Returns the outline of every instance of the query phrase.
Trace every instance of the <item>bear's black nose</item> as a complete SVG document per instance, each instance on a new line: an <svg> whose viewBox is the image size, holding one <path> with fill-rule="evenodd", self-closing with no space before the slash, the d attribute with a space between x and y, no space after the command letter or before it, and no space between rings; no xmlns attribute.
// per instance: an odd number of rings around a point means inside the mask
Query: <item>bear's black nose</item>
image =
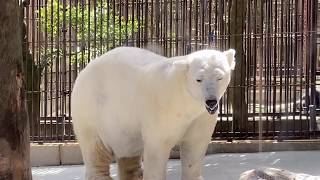
<svg viewBox="0 0 320 180"><path fill-rule="evenodd" d="M210 108L214 108L217 104L217 100L215 99L209 99L211 100L206 100L206 105Z"/></svg>

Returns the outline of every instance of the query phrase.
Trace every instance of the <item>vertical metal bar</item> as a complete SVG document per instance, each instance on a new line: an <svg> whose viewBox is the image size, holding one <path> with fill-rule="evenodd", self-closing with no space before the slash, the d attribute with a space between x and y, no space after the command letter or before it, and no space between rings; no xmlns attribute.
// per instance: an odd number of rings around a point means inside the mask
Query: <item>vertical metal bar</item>
<svg viewBox="0 0 320 180"><path fill-rule="evenodd" d="M179 7L179 2L180 1L176 0L175 9L175 21L176 19L175 26L175 56L178 56L179 54L179 9L181 9L184 7Z"/></svg>
<svg viewBox="0 0 320 180"><path fill-rule="evenodd" d="M219 10L220 14L219 19L220 29L219 33L220 31L220 41L219 45L221 45L218 47L224 50L225 49L224 44L225 44L225 40L227 33L226 34L226 29L224 21L225 1L220 0L222 1L220 1ZM231 13L230 12L229 10L229 17ZM231 9L231 6L230 7Z"/></svg>
<svg viewBox="0 0 320 180"><path fill-rule="evenodd" d="M60 120L59 119L59 102L60 96L59 91L60 93L59 82L59 78L60 72L59 74L60 64L60 26L60 16L58 16L57 19L57 29L56 50L57 48L56 57L55 72L55 117L56 122L55 131L56 141L59 141L59 125L58 125ZM57 10L57 14L60 14L60 1L58 1Z"/></svg>
<svg viewBox="0 0 320 180"><path fill-rule="evenodd" d="M301 8L300 10L302 15L301 16L300 36L301 38L300 42L300 46L302 50L302 52L300 56L302 60L301 64L300 65L301 69L302 69L300 73L300 99L302 103L302 98L303 98L302 93L303 95L303 90L304 84L303 86L304 74L304 18L304 0L301 0ZM299 132L300 130L300 136L304 136L303 131L302 127L303 127L302 113L300 110L300 117L299 115L300 123L300 127ZM300 105L300 109L302 109L302 104L301 102ZM305 97L306 99L306 96ZM306 102L305 103L306 105Z"/></svg>
<svg viewBox="0 0 320 180"><path fill-rule="evenodd" d="M314 106L313 110L314 112L310 115L311 117L310 118L311 124L310 125L312 132L311 138L313 137L315 129L316 129L316 115L315 111L316 105L315 99L318 98L315 96L316 86L316 67L317 61L316 63L317 57L317 20L318 6L318 2L317 0L313 0L310 4L310 15L311 13L310 22L310 33L310 45L312 45L310 54L311 62L310 70L311 72L311 98L313 102L312 103Z"/></svg>
<svg viewBox="0 0 320 180"><path fill-rule="evenodd" d="M85 55L86 52L85 47L86 46L85 43L85 26L84 28L85 22L85 16L84 18L85 14L84 15L85 7L85 0L81 0L81 58L80 69L81 71L84 67Z"/></svg>
<svg viewBox="0 0 320 180"><path fill-rule="evenodd" d="M253 5L254 9L254 13L253 30L253 49L254 47L253 56L254 58L253 67L257 67L257 8L257 0L254 0L254 4ZM252 118L253 124L253 135L257 134L256 133L256 118L255 120L256 112L256 80L257 76L256 71L257 68L253 68L253 85L252 92L253 98L252 96L253 106L253 120Z"/></svg>
<svg viewBox="0 0 320 180"><path fill-rule="evenodd" d="M144 36L143 34L144 38L144 42L143 43L145 47L148 43L148 32L149 26L148 28L149 18L148 8L149 10L148 0L145 0L144 5L145 6L144 11L145 12L144 15ZM153 28L151 25L151 29Z"/></svg>
<svg viewBox="0 0 320 180"><path fill-rule="evenodd" d="M62 121L61 124L61 133L62 139L60 140L64 141L65 129L66 113L65 115L66 103L66 80L66 68L67 70L66 63L67 59L66 54L67 53L66 46L67 42L66 41L66 34L67 30L66 25L66 18L67 4L66 0L64 0L63 3L63 25L62 29L63 33L63 55L61 71L61 83L60 81L61 86L61 90L60 94L61 98L61 106L60 108Z"/></svg>
<svg viewBox="0 0 320 180"><path fill-rule="evenodd" d="M260 39L259 44L260 42L260 52L261 52L259 60L259 78L260 82L259 87L259 103L260 101L259 110L259 139L263 138L261 137L263 133L263 123L261 111L262 107L261 108L262 102L262 91L263 79L262 81L264 68L263 61L263 59L265 55L263 45L265 36L264 35L264 31L263 27L264 23L264 5L265 4L261 3L260 11L261 15L260 20Z"/></svg>
<svg viewBox="0 0 320 180"><path fill-rule="evenodd" d="M100 22L100 27L99 31L100 30L99 34L100 38L99 36L100 40L100 47L99 52L100 50L99 55L100 55L104 53L104 47L103 49L104 43L104 35L103 37L104 31L104 27L103 29L104 25L105 18L104 15L104 5L103 0L100 0L98 5L100 16L99 18Z"/></svg>
<svg viewBox="0 0 320 180"><path fill-rule="evenodd" d="M208 14L208 47L211 47L211 42L213 39L212 35L213 37L213 35L211 27L212 25L212 10L213 12L212 7L212 2L213 4L212 0L209 0L208 11L209 11Z"/></svg>
<svg viewBox="0 0 320 180"><path fill-rule="evenodd" d="M273 69L272 65L273 61L272 56L273 51L272 53L273 47L272 49L273 43L273 26L274 28L273 21L273 1L271 1L269 5L269 26L270 24L269 31L269 39L268 58L268 97L268 106L269 104L268 116L272 116L270 118L271 120L269 128L271 132L272 135L273 133L272 127L273 125L273 120L276 114L272 113L272 100L273 78Z"/></svg>
<svg viewBox="0 0 320 180"><path fill-rule="evenodd" d="M24 56L27 57L32 58L29 55L30 40L29 36L30 34L29 30L30 32L30 1L25 1L24 3L23 1L24 9L24 16L26 24L25 29L25 42ZM24 62L24 69L26 73L29 69L28 66L28 62L27 60L25 64ZM33 141L31 127L30 125L30 141ZM30 96L29 93L30 93L28 88L26 92L25 91L25 95L26 97ZM25 81L28 82L29 80L28 76L25 76ZM28 99L27 98L26 102L29 103ZM31 124L31 119L29 123Z"/></svg>
<svg viewBox="0 0 320 180"><path fill-rule="evenodd" d="M209 32L208 36L210 36L210 40L209 41L212 41L212 46L216 48L219 48L222 50L225 50L220 48L217 43L219 38L220 40L224 38L230 34L225 32L223 30L221 19L218 18L222 16L229 18L226 21L230 22L231 17L230 16L230 8L225 11L220 8L224 7L224 3L229 4L230 6L230 1L226 2L227 1L221 1L215 0L214 5L214 13L213 30L210 30L211 28L211 24L209 23ZM221 114L225 114L226 118L225 120L222 116L219 118L220 126L220 131L219 133L220 139L226 139L227 141L231 141L234 136L230 138L229 131L232 131L232 126L230 122L231 122L229 118L230 112L229 104L230 94L230 88L228 88L223 98L224 109L222 113L222 111L220 111ZM208 6L210 10L212 8L211 5ZM222 106L222 102L219 104L221 108ZM210 42L209 43L209 47L210 46ZM211 20L208 21L210 22ZM219 32L220 34L217 33Z"/></svg>
<svg viewBox="0 0 320 180"><path fill-rule="evenodd" d="M36 94L36 98L37 102L35 102L39 107L37 107L36 112L37 118L36 116L37 130L37 138L39 142L42 141L41 132L40 125L41 127L40 117L40 105L41 92L40 90L41 74L40 70L41 66L40 62L41 58L41 49L42 43L40 35L41 31L42 31L41 26L41 25L38 26L37 31L37 43L36 41L37 49L37 53L36 51L37 56L36 63L38 67L36 70L36 82L38 81L40 83L36 83L36 86L37 86L34 93ZM39 24L41 23L42 14L40 9L42 8L42 3L40 3L40 0L37 0L37 6L36 8L38 12L37 23Z"/></svg>
<svg viewBox="0 0 320 180"><path fill-rule="evenodd" d="M122 16L122 0L120 0L118 3L118 14L117 12L118 16L118 24L119 22L118 33L119 35L117 40L118 42L117 46L123 45L122 44L122 18L121 20Z"/></svg>
<svg viewBox="0 0 320 180"><path fill-rule="evenodd" d="M140 41L141 35L140 37L141 33L141 23L140 8L140 0L137 0L136 5L137 16L138 26L138 30L136 40L136 45L137 47L141 47Z"/></svg>
<svg viewBox="0 0 320 180"><path fill-rule="evenodd" d="M201 48L200 46L201 50L204 46L205 42L205 8L206 0L202 0L204 1L201 1L201 22L200 20L201 26Z"/></svg>
<svg viewBox="0 0 320 180"><path fill-rule="evenodd" d="M293 125L293 134L296 138L296 120L297 104L296 106L297 98L297 83L298 67L298 63L297 59L298 55L298 37L297 39L298 33L298 8L299 8L298 4L298 0L295 0L294 17L294 21L293 26L294 24L293 33L294 42L293 53L294 51L293 57L294 69L293 86L293 90L294 94L293 99L293 110L294 114ZM300 104L302 103L300 98ZM302 110L300 107L300 111Z"/></svg>
<svg viewBox="0 0 320 180"><path fill-rule="evenodd" d="M233 138L235 137L235 132L233 130L232 124L230 123L229 116L229 112L231 112L230 108L229 108L230 103L229 102L231 98L229 98L230 96L230 91L228 91L227 97L227 101L228 101L226 106L227 110L226 112L227 116L227 122L226 120L227 125L226 134L227 140L230 139L229 135L229 131L233 131ZM219 31L221 36L221 31L218 29L218 7L216 7L216 14L215 12L216 18L215 16L216 21L215 36L215 41L213 41L217 44L215 45L217 48L218 44L218 33ZM226 13L228 16L228 22L232 22L230 21L231 15L231 1L229 1L228 4L228 8L226 12ZM224 33L223 36L227 37L230 41L230 23L228 23L228 33ZM216 6L218 6L218 0L216 0ZM222 122L222 117L220 120L221 124ZM223 16L223 14L221 11L221 16ZM221 0L220 3L222 2ZM220 35L220 39L221 37ZM234 88L233 86L232 88ZM231 124L231 128L230 126Z"/></svg>
<svg viewBox="0 0 320 180"><path fill-rule="evenodd" d="M74 61L75 66L75 70L73 71L75 71L74 75L76 76L72 79L76 79L77 74L78 72L78 68L77 70L78 66L78 31L79 33L78 29L79 9L78 11L79 7L79 3L78 0L75 0L75 7L76 5L75 9L76 7L75 11L77 21L76 19L75 24L74 34L75 38L75 52L76 50L75 57L75 63ZM71 112L70 113L71 115Z"/></svg>
<svg viewBox="0 0 320 180"><path fill-rule="evenodd" d="M194 22L195 20L195 31L194 35L195 47L196 52L198 49L198 37L199 33L198 24L199 26L198 21L198 13L199 15L198 6L198 0L195 0L195 14L194 18L195 16Z"/></svg>
<svg viewBox="0 0 320 180"><path fill-rule="evenodd" d="M132 13L131 17L132 15L131 20L131 27L132 25L131 34L132 43L133 45L135 41L134 40L134 36L135 38L134 33L134 24L135 18L134 14L135 16L134 11L135 9L134 8L135 0L132 0L132 11L131 9Z"/></svg>
<svg viewBox="0 0 320 180"><path fill-rule="evenodd" d="M32 63L31 66L31 90L30 95L31 93L31 114L30 123L31 127L30 129L30 133L32 137L32 141L34 141L35 140L34 135L35 135L34 122L35 121L33 118L34 111L33 107L34 91L33 87L34 81L34 69ZM32 0L31 3L31 25L32 29L31 36L31 47L32 57L32 61L34 61L35 55L34 57L35 51L35 8L35 4L34 0Z"/></svg>
<svg viewBox="0 0 320 180"><path fill-rule="evenodd" d="M145 4L143 0L139 0L139 18L141 29L139 37L140 44L140 48L141 46L143 49L144 45L144 32L145 28L144 25L145 27L144 21L145 23L144 9L145 11L144 7L144 3Z"/></svg>
<svg viewBox="0 0 320 180"><path fill-rule="evenodd" d="M168 26L167 28L168 20L168 14L167 16L168 10L168 4L167 0L162 0L164 1L163 6L163 33L162 35L163 39L164 55L167 56L168 56L168 42L167 38L168 34Z"/></svg>
<svg viewBox="0 0 320 180"><path fill-rule="evenodd" d="M251 37L251 33L252 29L251 24L252 19L251 18L252 14L251 13L251 1L247 1L247 6L246 4L247 11L246 9L247 14L246 21L248 22L246 25L246 31L245 36L247 40L246 54L247 62L246 73L246 92L247 94L246 99L248 106L247 111L248 109L248 119L246 122L246 136L247 138L250 137L250 133L251 129L250 126L251 120L250 115L251 117L251 108L250 104L251 104L250 98L251 98L250 94L251 90L251 67L252 60L251 55L251 47L252 49L251 43L252 39Z"/></svg>
<svg viewBox="0 0 320 180"><path fill-rule="evenodd" d="M214 18L215 16L214 29L214 47L217 47L218 33L218 0L215 0L215 6L214 4L215 10L215 14ZM229 4L231 3L230 1Z"/></svg>
<svg viewBox="0 0 320 180"><path fill-rule="evenodd" d="M97 55L97 51L96 53L97 49L97 0L93 0L94 18L94 34L93 39L94 37L93 42L93 57L95 58ZM91 12L88 13L91 14Z"/></svg>
<svg viewBox="0 0 320 180"><path fill-rule="evenodd" d="M67 118L68 116L68 133L67 131L68 141L72 140L71 139L71 131L72 127L71 120L71 100L72 74L72 61L73 63L72 56L73 43L72 34L72 6L77 4L72 4L72 0L69 0L69 8L68 6L69 17L68 21L69 21L68 25L68 29L69 35L68 33L69 38L68 51L69 49L68 56L69 56L68 63L68 90L66 91L66 95L68 95L68 101L66 106L67 110L65 112Z"/></svg>
<svg viewBox="0 0 320 180"><path fill-rule="evenodd" d="M229 37L226 35L230 34L229 27L230 27L224 20L224 14L227 14L228 13L227 8L228 10L228 4L225 3L225 0L222 4L222 8L221 6L222 12L222 16L220 16L221 26L222 30L220 31L224 33L222 33L221 44L221 49L224 50L228 47L226 47L227 41L227 39L230 39L230 35ZM243 28L243 24L241 24L241 28ZM231 14L230 10L229 12L229 16ZM244 37L240 35L242 39ZM241 7L242 9L242 4ZM231 10L231 7L230 8Z"/></svg>
<svg viewBox="0 0 320 180"><path fill-rule="evenodd" d="M155 12L155 28L156 40L156 44L159 45L160 28L159 24L160 26L160 2L157 0L155 0L155 8L154 6Z"/></svg>
<svg viewBox="0 0 320 180"><path fill-rule="evenodd" d="M173 39L172 41L173 37L172 35L173 33L173 4L172 0L170 2L170 13L169 28L169 34L170 32L169 41L169 56L171 57L173 54L173 47L172 49L173 45L172 47L173 43ZM177 13L176 11L175 13Z"/></svg>
<svg viewBox="0 0 320 180"><path fill-rule="evenodd" d="M288 139L289 135L289 120L288 115L289 117L289 110L288 112L289 106L289 71L290 67L289 54L289 33L290 29L289 26L290 17L289 12L290 6L289 1L286 2L285 11L285 37L286 35L285 42L285 68L284 66L285 72L285 77L284 75L285 81L285 109L286 127L286 136Z"/></svg>
<svg viewBox="0 0 320 180"><path fill-rule="evenodd" d="M29 0L28 2L23 2L23 17L25 21L25 29L26 27L24 34L25 32L24 36L26 36L24 40L24 55L26 58L29 54L29 40L30 42L29 35L29 31L30 17L29 19L30 12L29 8L30 4ZM29 64L26 62L23 67L25 72L27 72L29 70L27 65ZM32 141L31 126L30 127L30 138L29 136L30 141ZM25 92L25 96L28 97L29 94L28 89ZM25 76L25 81L26 83L29 79L28 76ZM27 98L26 102L27 103L29 103Z"/></svg>
<svg viewBox="0 0 320 180"><path fill-rule="evenodd" d="M87 59L87 63L89 63L91 59L91 35L92 31L91 27L92 29L91 24L91 0L88 0L87 9L88 10L87 21L88 24L87 25L88 30L87 35L87 51L88 55L86 61Z"/></svg>
<svg viewBox="0 0 320 180"><path fill-rule="evenodd" d="M270 0L269 5L268 14L269 12L268 19L269 24L268 33L268 99L268 111L267 109L268 117L268 122L270 126L268 126L268 130L272 132L272 128L269 128L270 127L272 126L272 121L271 119L271 123L269 119L270 119L269 116L273 116L270 118L273 119L275 115L270 113L272 113L272 95L271 97L272 91L272 32L273 26L272 11L273 1L271 1Z"/></svg>
<svg viewBox="0 0 320 180"><path fill-rule="evenodd" d="M264 14L263 7L264 6L263 2L261 2L260 7L260 23L260 42L259 40L260 48L260 57L258 58L259 62L258 61L259 69L259 80L260 82L258 86L259 92L259 98L258 96L259 102L259 114L258 131L259 134L258 139L260 140L262 139L263 131L262 111L262 96L263 76L263 69L264 71L263 63L263 59L264 55L263 50L263 40L264 36L263 31L264 33L263 24L264 17L263 14ZM261 151L260 146L259 147L259 151Z"/></svg>
<svg viewBox="0 0 320 180"><path fill-rule="evenodd" d="M125 5L126 12L125 13L125 34L126 42L126 46L128 46L128 24L129 18L128 20L129 16L128 13L129 15L129 4L128 0L126 0Z"/></svg>
<svg viewBox="0 0 320 180"><path fill-rule="evenodd" d="M144 0L138 0L139 6L139 19L141 26L139 37L140 45L141 48L145 47L144 46L144 24L145 20L144 11Z"/></svg>
<svg viewBox="0 0 320 180"><path fill-rule="evenodd" d="M290 0L289 2L290 6L289 11L289 20L290 18L289 25L289 29L290 27L289 34L289 57L290 64L289 77L290 78L289 85L289 103L290 101L289 108L289 113L291 112L294 112L294 108L293 107L295 103L293 103L295 98L295 91L292 90L296 88L295 87L293 84L294 80L294 68L295 68L294 64L295 60L293 57L293 52L294 46L293 48L294 34L294 16L293 18L294 10L294 4L293 0ZM291 133L294 138L294 130L293 126L295 122L295 114L293 113L292 114L291 126L288 127L291 128Z"/></svg>
<svg viewBox="0 0 320 180"><path fill-rule="evenodd" d="M75 72L72 81L74 81L76 78L78 74L78 31L79 33L78 29L79 9L78 11L79 7L79 3L78 0L75 0L75 9L76 7L75 11L77 21L76 19L75 23L75 27L74 31L75 37L75 52L76 50L75 57L74 67L73 71ZM72 112L70 107L69 117L70 116L69 118L72 118ZM72 99L71 95L71 91L70 94L69 94ZM71 82L73 83L75 82L73 82ZM71 103L70 104L71 106Z"/></svg>
<svg viewBox="0 0 320 180"><path fill-rule="evenodd" d="M151 0L151 6L150 21L150 28L151 26L150 31L150 35L152 45L154 42L154 28L155 30L154 23L154 12L155 14L154 7L154 2L155 1Z"/></svg>
<svg viewBox="0 0 320 180"><path fill-rule="evenodd" d="M44 118L44 138L43 136L44 141L47 141L47 107L48 89L48 80L47 71L48 51L48 30L48 3L49 2L45 1L45 27L44 34L45 32L44 43L44 57L43 61L45 61L44 64L44 112L43 116Z"/></svg>
<svg viewBox="0 0 320 180"><path fill-rule="evenodd" d="M244 29L244 34L241 34L241 38L242 42L245 42L244 46L243 44L242 46L244 53L242 54L242 58L244 61L248 61L246 59L246 45L247 43L245 33L246 22L245 24L245 11L247 7L246 4L242 3L241 6L242 12L241 16L244 17L244 18L241 19L241 28ZM245 70L241 69L241 79L246 79L245 76L246 76L247 72L245 72L246 68L243 69ZM246 126L245 128L241 128L241 136L243 136L244 132L242 131L247 131L247 130ZM224 42L224 48L227 48L227 39L225 39ZM244 88L244 92L246 92L246 88L244 84L247 82L243 82L242 87L240 88ZM248 112L248 104L246 102L246 105L247 107L245 108ZM248 119L245 119L246 123L243 125L241 126L245 126L247 123ZM241 112L241 117L244 117L243 114L245 112ZM225 29L226 35L228 30L226 27ZM226 6L225 6L226 8L228 7ZM226 22L225 25L227 25ZM242 77L243 75L244 77Z"/></svg>
<svg viewBox="0 0 320 180"><path fill-rule="evenodd" d="M185 49L187 39L186 39L187 23L187 0L185 0L183 1L182 16L182 30L183 28L182 35L182 54L186 54L186 47Z"/></svg>
<svg viewBox="0 0 320 180"><path fill-rule="evenodd" d="M265 107L264 109L266 113L266 120L265 130L266 136L269 132L269 61L269 53L268 53L270 48L269 48L270 26L270 10L269 12L270 6L270 1L266 1L268 2L265 2L266 20L266 24L265 33L266 31L265 40L265 47L264 51L265 51L264 61L265 67L264 72L265 86L264 97L265 95L264 101L265 99L264 105L265 103Z"/></svg>
<svg viewBox="0 0 320 180"><path fill-rule="evenodd" d="M188 33L189 37L189 41L188 46L189 50L188 48L186 54L187 52L187 54L191 52L192 47L191 45L192 41L191 43L192 39L192 0L190 0L189 3L189 27L188 31L189 29L189 35Z"/></svg>
<svg viewBox="0 0 320 180"><path fill-rule="evenodd" d="M230 15L230 9L229 7L228 11L218 11L219 10L221 10L221 8L215 8L217 9L215 10L219 12L217 12L216 13L217 16L220 12L220 15L221 17L225 15L224 13L228 14L228 22L230 22L230 20L232 17ZM229 125L230 121L229 120L229 116L228 109L229 104L228 102L226 106L227 108L227 128L225 132L226 132L226 136L227 140L231 140L227 138L229 138L229 129L230 129ZM224 131L222 126L223 124L223 120L221 116L220 118L221 129L220 133L220 137L221 139L223 135L223 131ZM223 32L223 36L225 36L228 34ZM221 32L221 30L216 29L216 31L217 31ZM218 17L216 17L217 22L218 24ZM229 96L229 90L228 92L228 96L227 99ZM217 2L216 0L216 5L218 5ZM220 21L219 23L221 24L222 22ZM229 33L228 33L229 35L231 34ZM221 3L221 1L219 2ZM219 4L221 5L223 4ZM221 20L220 18L219 20ZM231 7L231 4L230 5ZM220 27L221 29L221 26ZM220 37L221 39L221 36Z"/></svg>
<svg viewBox="0 0 320 180"><path fill-rule="evenodd" d="M279 66L280 74L280 93L280 102L278 103L282 104L282 99L283 77L283 61L284 57L283 56L284 52L283 47L284 31L284 2L281 2L281 16L280 14L281 20L281 26L280 30L281 34L280 39L280 51L279 55L280 67ZM282 115L283 117L282 106L280 106L280 111L279 128L279 137L281 140L282 132L282 117L281 119Z"/></svg>
<svg viewBox="0 0 320 180"><path fill-rule="evenodd" d="M106 17L107 21L106 19L107 22L106 27L106 31L107 35L106 40L107 45L106 46L108 51L110 48L110 37L109 39L110 35L110 4L109 0L107 0L106 5L107 3L107 19Z"/></svg>
<svg viewBox="0 0 320 180"><path fill-rule="evenodd" d="M229 131L233 128L230 128L229 113L230 106L228 105L230 105L229 101L230 93L230 88L228 88L226 95L226 102L225 100L226 104L225 102L226 106L225 104L226 110L225 109L226 118L226 122L227 126L225 131L226 135L226 139L227 139L231 138L229 136ZM221 131L220 135L223 131L221 128L220 133ZM220 124L222 121L222 117L220 120Z"/></svg>
<svg viewBox="0 0 320 180"><path fill-rule="evenodd" d="M287 0L285 8L286 7L287 8L285 12L286 13L285 22L285 29L286 33L285 44L285 80L285 108L286 126L286 135L287 139L289 135L288 125L289 121L288 116L288 106L289 100L288 102L289 96L289 60L289 47L288 49L289 29L288 25L289 19L289 14L288 10L290 9L290 4L288 5L289 2Z"/></svg>
<svg viewBox="0 0 320 180"><path fill-rule="evenodd" d="M307 129L310 129L310 125L309 121L310 115L310 108L309 110L310 102L310 67L309 52L310 54L309 47L309 41L308 43L310 37L309 36L309 25L308 21L309 15L309 1L304 1L304 15L305 17L304 22L304 26L303 31L305 39L304 41L305 55L305 77L306 85L305 83L306 91L306 100L307 114L308 112L307 119ZM309 139L310 137L310 131L307 131L306 134Z"/></svg>
<svg viewBox="0 0 320 180"><path fill-rule="evenodd" d="M55 10L53 6L53 2L52 0L50 5L51 7L50 12L51 10L50 21L50 25L51 25L50 29L51 34L50 35L51 39L50 40L51 47L50 52L50 59L52 62L50 64L50 139L52 142L53 138L53 73L54 55L53 57L54 52L54 48L55 44L54 39L54 33L53 14L54 10Z"/></svg>
<svg viewBox="0 0 320 180"><path fill-rule="evenodd" d="M289 55L288 53L289 59L288 58L289 62L289 77L288 75L289 81L289 103L289 109L288 107L289 112L287 113L291 114L292 118L290 119L290 123L288 127L291 136L292 136L294 131L292 127L293 123L294 125L295 116L293 112L293 97L295 92L293 90L293 72L294 68L293 63L294 61L292 53L293 47L293 18L292 16L294 12L293 13L293 9L294 5L292 0L291 0L288 2L290 6L289 5L288 15L289 20L288 24L289 28L289 40L288 38L289 44Z"/></svg>
<svg viewBox="0 0 320 180"><path fill-rule="evenodd" d="M275 29L274 27L274 32L273 37L274 35L273 50L273 87L273 101L272 99L273 105L273 113L275 114L277 110L276 111L277 89L277 52L278 48L277 44L278 36L277 38L278 32L278 5L277 7L278 3L279 2L275 1L275 14L274 19L275 17L274 23ZM273 138L275 138L276 134L276 120L275 116L273 116L272 123L273 124L272 128L273 134Z"/></svg>
<svg viewBox="0 0 320 180"><path fill-rule="evenodd" d="M163 39L163 23L164 25L163 20L163 11L162 7L164 2L162 1L159 2L159 8L158 6L159 10L158 12L159 14L159 22L158 20L159 26L159 42L158 46L159 44L162 48L164 47L163 42L164 42ZM164 53L164 49L160 50L163 52L161 53Z"/></svg>
<svg viewBox="0 0 320 180"><path fill-rule="evenodd" d="M246 133L245 137L249 138L249 124L250 104L249 95L248 95L250 92L250 63L251 57L250 59L251 53L251 40L250 35L251 29L250 24L251 26L251 5L250 7L251 2L247 1L247 3L245 7L246 9L246 22L248 22L249 23L245 23L245 31L244 38L246 38L246 44L245 42L246 47L245 48L244 47L246 56L245 58L247 59L246 76L246 95L247 93L246 100L247 104L248 118L246 121L245 127Z"/></svg>

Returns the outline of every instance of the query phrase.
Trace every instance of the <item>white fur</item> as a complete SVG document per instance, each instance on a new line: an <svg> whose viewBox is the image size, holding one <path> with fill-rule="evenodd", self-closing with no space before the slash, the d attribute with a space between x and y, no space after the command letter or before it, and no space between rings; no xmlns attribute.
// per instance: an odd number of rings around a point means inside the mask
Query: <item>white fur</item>
<svg viewBox="0 0 320 180"><path fill-rule="evenodd" d="M72 93L72 113L75 132L78 138L85 161L87 177L97 168L90 165L91 157L95 155L91 150L96 141L101 140L107 149L114 154L116 158L129 157L143 155L144 163L144 180L165 180L166 164L170 150L176 144L181 144L182 174L182 180L201 180L201 161L204 157L208 142L215 127L217 113L210 115L205 108L205 100L213 97L219 100L225 91L229 83L234 61L234 50L230 50L225 53L213 50L205 50L196 52L186 56L167 58L142 49L127 47L121 47L110 51L98 58L90 62L77 78ZM203 79L201 83L197 82L199 78Z"/></svg>

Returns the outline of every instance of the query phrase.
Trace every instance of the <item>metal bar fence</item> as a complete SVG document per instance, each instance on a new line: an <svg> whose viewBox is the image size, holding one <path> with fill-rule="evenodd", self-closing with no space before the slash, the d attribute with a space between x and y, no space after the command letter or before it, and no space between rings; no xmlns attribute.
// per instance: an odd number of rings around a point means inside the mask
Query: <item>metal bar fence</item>
<svg viewBox="0 0 320 180"><path fill-rule="evenodd" d="M237 66L244 67L234 71L241 81L234 80L221 100L218 124L213 135L214 139L228 140L239 139L257 139L259 132L264 139L302 139L319 138L320 118L318 114L320 107L320 91L319 84L320 78L318 57L319 41L319 35L318 0L268 0L264 1L252 0L241 1L237 0L137 0L31 0L25 1L24 15L27 38L25 44L25 69L27 85L28 109L30 118L31 140L35 142L63 142L75 140L72 128L72 114L70 105L72 86L79 72L94 58L118 46L134 46L148 49L159 54L170 57L187 54L200 49L212 48L222 50L229 48L234 48L234 38L240 43L241 49L237 49L241 60L237 62ZM240 13L242 19L234 25L234 13ZM242 101L242 107L236 105L236 101ZM242 93L241 97L236 97L236 93ZM240 108L244 111L239 113L236 108ZM261 126L260 132L258 126L259 122ZM258 86L262 87L260 92Z"/></svg>

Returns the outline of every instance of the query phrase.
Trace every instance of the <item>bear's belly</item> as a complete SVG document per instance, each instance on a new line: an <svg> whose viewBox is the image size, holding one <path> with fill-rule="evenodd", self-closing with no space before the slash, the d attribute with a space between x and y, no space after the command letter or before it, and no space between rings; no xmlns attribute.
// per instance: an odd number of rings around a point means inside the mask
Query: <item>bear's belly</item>
<svg viewBox="0 0 320 180"><path fill-rule="evenodd" d="M170 117L166 115L159 119L152 118L148 113L134 114L128 115L124 113L118 113L113 110L109 111L106 111L105 114L101 116L105 118L98 118L96 123L96 128L98 132L99 136L106 146L110 148L113 152L117 158L127 157L131 157L141 155L143 151L145 141L159 141L159 143L164 142L173 145L178 143L188 128L191 122L184 119L175 119Z"/></svg>
<svg viewBox="0 0 320 180"><path fill-rule="evenodd" d="M137 155L141 155L143 148L143 140L141 135L141 131L139 123L135 118L131 117L126 114L122 112L118 112L113 109L108 110L103 113L95 120L97 120L95 129L96 129L100 138L105 145L111 149L117 158L137 156Z"/></svg>

